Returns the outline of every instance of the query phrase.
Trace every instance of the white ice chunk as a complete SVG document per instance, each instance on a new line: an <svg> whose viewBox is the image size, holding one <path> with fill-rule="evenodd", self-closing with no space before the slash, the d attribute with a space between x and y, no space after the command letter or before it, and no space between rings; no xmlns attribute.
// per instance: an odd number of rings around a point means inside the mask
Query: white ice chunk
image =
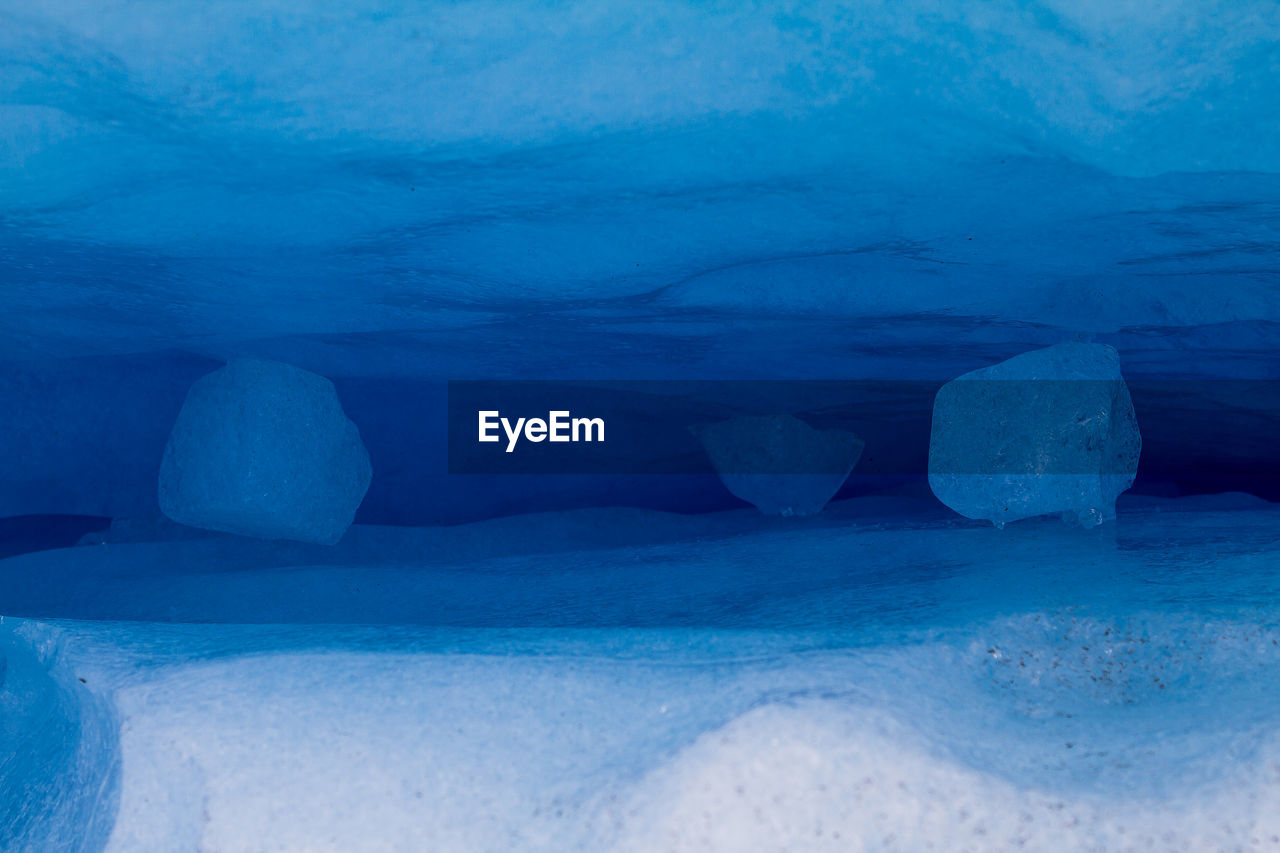
<svg viewBox="0 0 1280 853"><path fill-rule="evenodd" d="M783 516L810 515L820 512L845 481L861 455L865 443L852 433L839 430L819 430L790 415L741 417L699 428L696 432L726 487L737 497L752 504L765 514Z"/></svg>
<svg viewBox="0 0 1280 853"><path fill-rule="evenodd" d="M190 526L270 539L290 539L327 544L337 542L351 523L372 477L368 455L355 425L346 417L330 380L282 362L237 359L192 384L164 451L159 480L159 498L162 511L171 519Z"/></svg>
<svg viewBox="0 0 1280 853"><path fill-rule="evenodd" d="M1115 517L1115 498L1132 485L1142 444L1129 392L1120 372L1118 355L1112 347L1097 344L1067 343L1019 355L995 365L965 374L941 387L935 399L929 457L929 483L937 498L964 516L991 520L997 525L1031 516L1059 513L1068 521L1091 527Z"/></svg>

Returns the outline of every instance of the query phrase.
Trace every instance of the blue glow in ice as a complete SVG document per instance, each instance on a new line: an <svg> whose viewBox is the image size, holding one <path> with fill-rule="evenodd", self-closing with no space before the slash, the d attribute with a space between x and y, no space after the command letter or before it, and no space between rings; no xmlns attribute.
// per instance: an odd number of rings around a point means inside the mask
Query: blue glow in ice
<svg viewBox="0 0 1280 853"><path fill-rule="evenodd" d="M941 387L934 402L928 481L935 496L965 517L990 519L998 526L1023 518L1060 512L1064 519L1088 528L1115 518L1115 499L1133 484L1142 445L1130 394L1121 374L1117 352L1104 344L1068 343L1019 355L998 364L970 372Z"/></svg>
<svg viewBox="0 0 1280 853"><path fill-rule="evenodd" d="M1144 848L1174 850L1268 848L1280 837L1280 608L1277 505L1280 494L1280 236L1280 7L1271 0L756 3L353 0L347 3L0 0L0 850L283 850L602 851ZM834 402L789 414L866 439L855 469L818 515L780 520L743 507L714 475L450 475L445 451L447 380L865 380L882 384L856 408ZM936 487L946 503L977 519L1025 518L1000 530L950 511L929 489L931 403L949 381L1067 341L1117 355L1141 431L1141 467L1098 467L1092 493L1036 481L1008 512L992 492ZM325 380L221 395L185 427L179 415L192 384L237 358L280 362ZM964 450L994 413L963 410L947 421ZM1076 530L1038 512L1111 515L1115 522ZM174 486L177 461L211 466L200 487ZM767 484L760 503L783 510L796 501Z"/></svg>
<svg viewBox="0 0 1280 853"><path fill-rule="evenodd" d="M198 380L189 390L165 448L159 472L159 504L166 517L190 526L270 539L290 539L334 545L350 525L372 477L368 456L356 426L347 418L331 382L320 376L280 362L238 359Z"/></svg>

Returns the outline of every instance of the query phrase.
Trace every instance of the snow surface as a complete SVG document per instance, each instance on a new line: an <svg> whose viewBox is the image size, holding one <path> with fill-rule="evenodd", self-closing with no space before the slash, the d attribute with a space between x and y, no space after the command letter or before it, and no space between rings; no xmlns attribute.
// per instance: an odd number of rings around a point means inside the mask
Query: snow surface
<svg viewBox="0 0 1280 853"><path fill-rule="evenodd" d="M100 784L44 791L44 807L111 815L106 850L205 849L542 851L1010 849L1264 849L1280 843L1280 703L1270 686L1280 674L1280 619L1276 618L1280 508L1245 495L1121 501L1118 523L1087 531L1025 521L1003 531L893 502L843 501L833 516L765 523L753 510L692 517L629 511L631 542L601 543L599 513L567 513L424 531L352 530L328 565L293 565L311 546L221 536L83 545L0 561L10 613L3 621L12 682L15 655L42 659L54 684L39 707L80 727L44 729L28 716L28 741L49 752L60 743L80 777ZM90 585L57 601L23 598L34 572L63 570ZM27 825L28 840L58 823Z"/></svg>

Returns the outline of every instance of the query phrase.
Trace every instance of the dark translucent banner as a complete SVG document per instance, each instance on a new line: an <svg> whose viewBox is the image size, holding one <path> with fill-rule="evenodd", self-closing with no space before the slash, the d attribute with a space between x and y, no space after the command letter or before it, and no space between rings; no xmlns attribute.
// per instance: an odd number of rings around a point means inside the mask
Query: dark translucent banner
<svg viewBox="0 0 1280 853"><path fill-rule="evenodd" d="M968 380L949 383L934 412L942 382L879 380L624 380L603 382L537 381L451 381L448 402L448 466L456 474L846 474L852 453L857 458L851 474L918 475L929 473L932 441L934 474L1131 474L1133 439L1126 423L1141 433L1141 471L1158 476L1201 475L1208 465L1214 473L1276 476L1280 471L1280 382L1243 380L1150 381L1044 380Z"/></svg>

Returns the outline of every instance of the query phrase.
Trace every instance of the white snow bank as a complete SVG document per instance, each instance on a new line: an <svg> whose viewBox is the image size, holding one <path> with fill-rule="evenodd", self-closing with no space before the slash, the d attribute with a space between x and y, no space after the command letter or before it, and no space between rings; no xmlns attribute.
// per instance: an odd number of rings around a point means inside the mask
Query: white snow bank
<svg viewBox="0 0 1280 853"><path fill-rule="evenodd" d="M1257 623L1149 613L1141 620L1087 618L1071 612L1039 612L972 624L938 638L835 648L819 637L701 631L367 633L348 629L229 631L224 627L63 626L78 672L111 695L121 719L120 811L107 850L208 849L418 850L426 838L437 851L743 851L904 850L950 846L960 837L974 850L1122 847L1127 840L1168 850L1233 849L1279 832L1280 785L1268 768L1280 757L1280 705L1266 686L1280 671L1280 633ZM1125 679L1105 680L1118 664L1129 668Z"/></svg>
<svg viewBox="0 0 1280 853"><path fill-rule="evenodd" d="M638 796L619 851L707 851L753 853L812 851L1010 850L1153 849L1172 850L1243 849L1274 841L1280 833L1280 786L1262 763L1280 758L1280 731L1270 730L1259 763L1237 767L1212 786L1156 802L1085 794L1070 795L1020 786L950 758L901 721L871 710L818 701L789 705L770 705L748 712L720 730L706 734L668 766L653 774Z"/></svg>
<svg viewBox="0 0 1280 853"><path fill-rule="evenodd" d="M1183 500L1125 498L1118 523L1084 533L1037 521L999 531L957 520L886 514L864 528L834 516L733 527L753 510L722 519L649 517L648 542L615 547L589 541L610 513L566 514L476 526L478 531L422 531L402 541L386 530L365 531L344 546L406 556L433 537L459 563L371 563L279 569L252 562L312 546L250 542L247 549L209 550L236 540L220 537L146 544L85 546L0 561L0 572L69 587L95 569L116 576L115 593L87 586L81 607L132 593L154 614L165 601L189 608L192 620L240 616L265 597L262 614L305 622L327 612L345 624L168 624L95 620L21 624L25 647L60 650L59 676L118 721L119 773L106 788L116 810L107 850L416 850L566 853L570 851L914 849L965 839L971 848L1147 845L1186 851L1272 844L1280 790L1271 768L1280 758L1280 627L1275 506L1231 495ZM526 541L551 552L498 555ZM434 604L409 612L403 602L432 596ZM9 601L25 589L7 576Z"/></svg>

